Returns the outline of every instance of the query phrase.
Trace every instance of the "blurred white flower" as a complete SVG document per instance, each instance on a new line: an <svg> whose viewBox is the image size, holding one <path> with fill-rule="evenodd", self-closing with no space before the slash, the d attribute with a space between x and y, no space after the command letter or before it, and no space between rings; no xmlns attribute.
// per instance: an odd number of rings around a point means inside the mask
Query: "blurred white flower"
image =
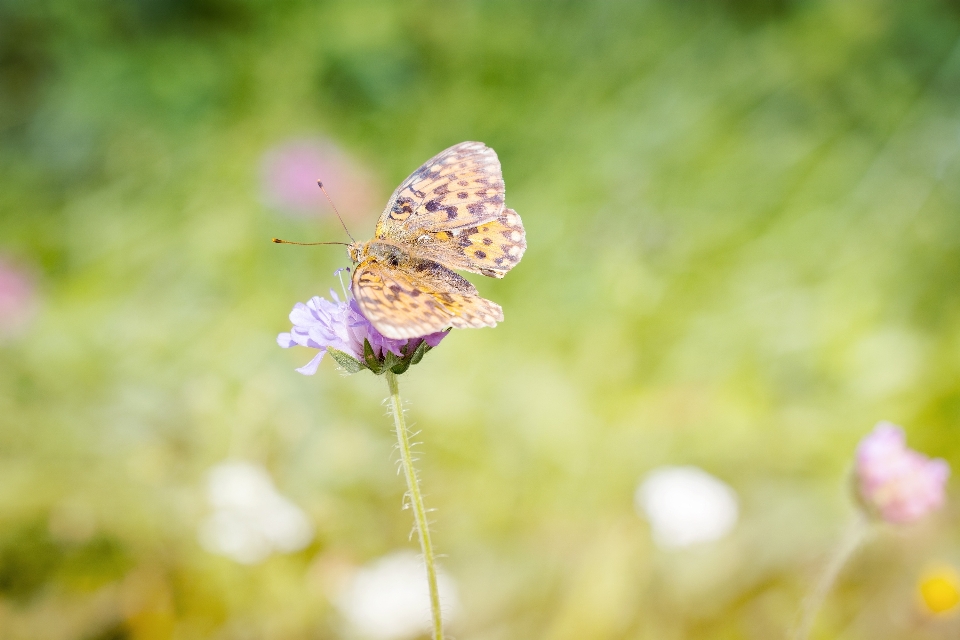
<svg viewBox="0 0 960 640"><path fill-rule="evenodd" d="M370 563L356 572L334 602L336 607L354 630L363 637L373 640L401 640L415 637L431 630L430 602L424 565L420 557L412 552L403 551L389 554ZM449 623L459 608L456 586L450 577L438 570L438 584L444 621Z"/></svg>
<svg viewBox="0 0 960 640"><path fill-rule="evenodd" d="M692 466L666 466L654 470L646 476L635 492L635 505L639 514L646 517L651 524L654 541L661 547L678 548L719 539L726 535L736 524L739 512L737 495L732 488L699 468Z"/></svg>
<svg viewBox="0 0 960 640"><path fill-rule="evenodd" d="M276 490L269 474L263 467L249 462L231 461L218 464L207 473L207 498L214 511L201 524L198 536L203 547L213 553L227 556L240 563L251 564L261 562L274 552L294 552L307 546L313 538L313 528L304 512Z"/></svg>

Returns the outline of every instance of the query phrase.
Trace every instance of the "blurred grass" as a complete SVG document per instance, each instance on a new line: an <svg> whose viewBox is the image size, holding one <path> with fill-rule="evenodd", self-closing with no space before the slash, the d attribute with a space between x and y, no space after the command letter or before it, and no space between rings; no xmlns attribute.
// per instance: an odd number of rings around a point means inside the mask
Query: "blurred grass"
<svg viewBox="0 0 960 640"><path fill-rule="evenodd" d="M463 139L483 140L501 155L510 206L523 215L530 247L523 263L502 282L478 282L481 292L502 304L508 320L494 331L458 332L402 381L423 441L423 478L436 513L436 540L461 588L464 612L454 631L460 638L772 638L787 627L846 513L845 474L855 442L879 418L906 424L911 445L960 465L960 231L957 152L960 141L960 8L954 2L697 0L674 2L258 2L254 0L90 0L37 4L0 2L0 251L37 270L43 307L28 333L0 348L0 638L335 638L343 633L323 587L327 558L361 562L406 544L410 515L399 510L403 487L393 474L390 427L380 407L385 385L371 376L339 377L328 363L311 379L292 372L310 356L274 346L292 304L338 285L330 273L347 262L339 250L276 248L269 237L340 239L337 221L283 218L259 203L258 167L263 152L280 141L318 134L334 139L378 174L381 199L425 158ZM915 605L914 580L930 562L960 562L958 509L951 506L930 525L878 538L854 561L821 619L820 638L938 638L957 633L956 621L921 619ZM263 461L319 529L313 547L251 568L205 554L196 543L204 470L229 455ZM728 540L684 553L660 553L632 509L632 488L645 471L664 463L696 463L734 485L743 500L743 522ZM378 210L351 225L356 236L371 233Z"/></svg>

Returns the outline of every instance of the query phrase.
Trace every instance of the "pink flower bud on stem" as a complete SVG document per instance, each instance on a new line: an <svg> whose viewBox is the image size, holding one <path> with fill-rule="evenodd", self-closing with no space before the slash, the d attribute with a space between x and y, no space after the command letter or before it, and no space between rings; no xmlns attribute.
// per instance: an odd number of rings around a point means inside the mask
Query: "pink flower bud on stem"
<svg viewBox="0 0 960 640"><path fill-rule="evenodd" d="M942 459L932 459L906 447L904 429L888 422L880 422L860 443L857 449L855 471L859 501L868 513L889 523L902 524L916 521L943 505L945 498L945 485L950 473L949 465Z"/></svg>
<svg viewBox="0 0 960 640"><path fill-rule="evenodd" d="M880 422L858 445L855 457L854 477L856 498L861 508L843 534L814 590L806 600L800 622L792 636L793 640L808 640L818 613L838 576L855 551L867 538L873 523L877 521L893 524L912 523L941 507L945 500L945 485L950 473L949 465L943 459L932 459L907 447L903 428L888 422Z"/></svg>

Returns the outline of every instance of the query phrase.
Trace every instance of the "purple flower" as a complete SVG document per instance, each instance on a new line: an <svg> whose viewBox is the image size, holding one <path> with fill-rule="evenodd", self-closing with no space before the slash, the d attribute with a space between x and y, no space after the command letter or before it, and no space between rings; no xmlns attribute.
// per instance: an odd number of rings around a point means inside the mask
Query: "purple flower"
<svg viewBox="0 0 960 640"><path fill-rule="evenodd" d="M860 497L869 509L889 523L907 523L915 521L942 506L945 498L945 484L950 472L948 464L942 459L932 459L906 447L903 429L889 422L879 422L871 433L862 439L856 451L856 472Z"/></svg>
<svg viewBox="0 0 960 640"><path fill-rule="evenodd" d="M26 272L0 257L0 339L16 336L26 328L37 309L37 298L33 280Z"/></svg>
<svg viewBox="0 0 960 640"><path fill-rule="evenodd" d="M376 208L380 190L370 172L331 142L321 139L304 138L283 143L268 150L263 156L261 184L263 199L267 205L280 211L298 216L316 216L327 210L326 200L316 182L321 178L346 218L361 216Z"/></svg>
<svg viewBox="0 0 960 640"><path fill-rule="evenodd" d="M344 352L360 362L364 362L364 340L369 341L375 355L381 360L388 351L401 358L404 354L400 349L406 345L408 354L422 342L426 342L429 347L436 347L447 332L439 332L418 338L404 339L389 339L380 334L362 314L355 300L343 301L331 290L332 301L315 296L306 303L296 303L289 317L294 326L289 333L278 334L277 341L283 349L298 345L320 350L312 360L297 371L305 375L314 375L328 347Z"/></svg>

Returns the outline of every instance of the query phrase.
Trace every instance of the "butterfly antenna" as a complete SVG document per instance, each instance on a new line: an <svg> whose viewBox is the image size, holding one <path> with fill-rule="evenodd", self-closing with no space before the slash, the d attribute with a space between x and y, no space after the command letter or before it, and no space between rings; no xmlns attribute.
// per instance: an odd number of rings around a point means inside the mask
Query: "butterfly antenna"
<svg viewBox="0 0 960 640"><path fill-rule="evenodd" d="M350 233L345 224L334 203L324 187L321 180L317 179L317 183L320 189L321 189L334 210L342 226L347 234L354 243L356 243L356 241Z"/></svg>
<svg viewBox="0 0 960 640"><path fill-rule="evenodd" d="M287 244L304 246L327 245L336 245L351 246L347 243L337 242L297 242L285 240L277 238L272 238L273 243L283 244Z"/></svg>

